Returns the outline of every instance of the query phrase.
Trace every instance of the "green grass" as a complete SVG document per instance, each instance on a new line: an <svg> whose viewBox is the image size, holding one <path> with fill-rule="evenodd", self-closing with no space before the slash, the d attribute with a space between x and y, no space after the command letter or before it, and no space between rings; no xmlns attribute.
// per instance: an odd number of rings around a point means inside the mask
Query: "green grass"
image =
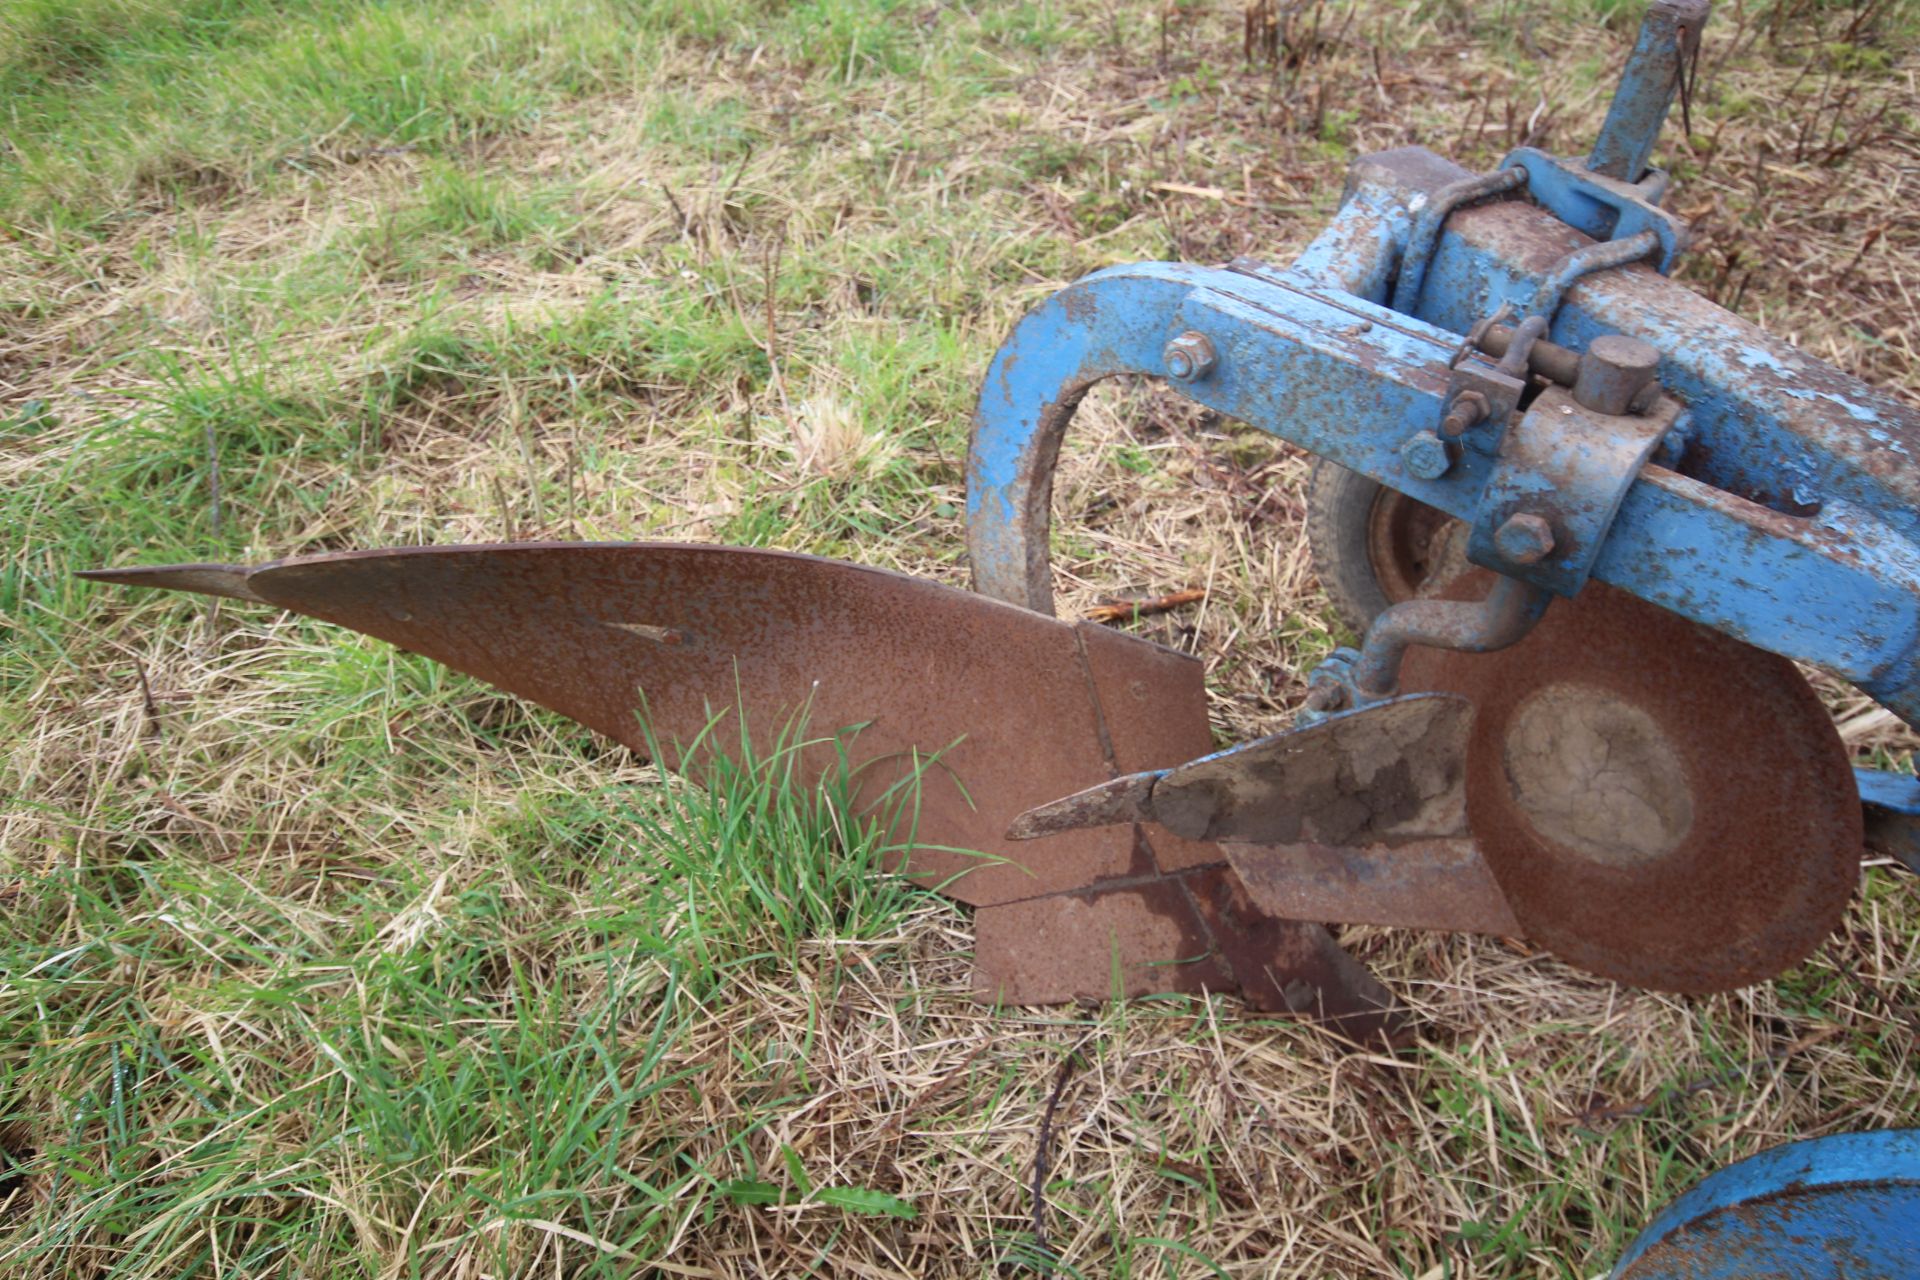
<svg viewBox="0 0 1920 1280"><path fill-rule="evenodd" d="M749 1063L742 1091L757 1095L720 1123L703 1123L685 1104L706 1076L740 1071L687 1059L681 1044L754 979L784 981L815 968L817 942L862 943L882 959L916 893L879 870L887 844L876 822L855 812L844 771L812 787L795 784L796 736L757 758L743 739L686 787L536 793L485 814L461 805L457 786L408 835L426 843L459 838L463 853L437 872L402 859L363 879L314 850L298 850L287 867L222 865L175 854L164 842L109 834L103 856L52 870L21 885L31 901L58 905L66 927L16 941L8 953L4 1078L9 1120L23 1118L25 1081L62 1081L56 1114L33 1116L39 1180L55 1209L28 1239L8 1239L9 1268L84 1269L88 1242L108 1242L121 1274L191 1274L219 1259L242 1274L301 1273L316 1256L375 1274L399 1248L423 1274L437 1250L456 1249L506 1274L523 1265L530 1242L502 1222L593 1219L616 1248L589 1255L571 1275L621 1275L714 1204L749 1139L805 1087L805 1074ZM443 680L423 662L412 676L362 662L337 665L308 696L334 709L376 701L380 714L432 705ZM286 879L349 877L323 914L289 908ZM355 750L355 724L309 724L308 751ZM379 804L378 792L359 789L325 803ZM110 805L101 816L110 833L137 820ZM429 761L417 786L447 788ZM408 1220L435 1236L402 1241ZM345 1206L339 1179L350 1168L355 1182Z"/></svg>
<svg viewBox="0 0 1920 1280"><path fill-rule="evenodd" d="M1692 1002L1621 991L1492 941L1361 931L1354 945L1433 1020L1418 1053L1373 1060L1225 1001L1145 1000L1093 1009L990 1010L968 999L965 915L878 872L887 837L850 810L843 779L795 787L791 751L732 748L700 779L673 784L566 722L390 646L248 605L151 597L74 578L77 567L532 537L709 539L831 554L963 583L962 461L977 378L1018 314L1067 280L1118 260L1290 255L1318 229L1353 154L1422 140L1470 165L1492 165L1549 95L1540 146L1576 150L1597 121L1622 5L1563 0L1520 28L1499 5L1300 5L1282 66L1244 59L1239 8L1027 0L971 7L879 0L14 0L0 8L0 1042L0 1275L29 1277L354 1276L752 1274L1192 1276L1595 1275L1660 1203L1714 1165L1793 1133L1914 1120L1912 1037L1848 976L1906 1002L1920 990L1912 887L1875 878L1837 948L1756 992ZM1094 392L1062 457L1054 547L1063 608L1208 583L1207 608L1134 625L1208 660L1216 730L1233 739L1276 728L1337 633L1298 541L1302 461L1149 387ZM1680 202L1702 229L1688 277L1873 379L1911 390L1916 371L1892 324L1915 240L1896 218L1855 272L1860 210L1906 163L1896 137L1790 185L1750 159L1813 117L1853 138L1912 72L1908 4L1849 34L1850 9L1749 5L1749 36L1704 92ZM1046 1244L1035 1238L1029 1183L1039 1124L1064 1055L1077 1051L1055 1127ZM1792 282L1725 269L1729 249L1808 265ZM1898 764L1912 740L1878 727L1856 746ZM1820 99L1829 71L1864 96ZM1819 20L1823 44L1777 36Z"/></svg>

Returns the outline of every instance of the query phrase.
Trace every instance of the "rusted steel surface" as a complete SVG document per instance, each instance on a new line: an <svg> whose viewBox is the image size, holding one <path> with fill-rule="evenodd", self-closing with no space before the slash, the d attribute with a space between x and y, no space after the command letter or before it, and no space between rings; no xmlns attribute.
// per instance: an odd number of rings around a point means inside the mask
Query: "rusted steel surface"
<svg viewBox="0 0 1920 1280"><path fill-rule="evenodd" d="M1197 868L1180 877L1215 942L1242 984L1247 999L1254 1007L1313 1020L1356 1042L1404 1043L1411 1039L1416 1025L1405 1007L1319 925L1278 918L1264 912L1229 867Z"/></svg>
<svg viewBox="0 0 1920 1280"><path fill-rule="evenodd" d="M726 720L715 741L739 740L731 709L743 707L762 751L803 713L813 738L848 737L872 798L920 768L916 838L926 845L954 845L986 856L927 852L914 873L968 903L1008 901L1137 871L1130 832L1087 832L1038 859L1000 841L991 806L1047 797L1053 782L1106 776L1098 717L1073 627L971 599L967 594L902 576L799 556L684 545L577 546L529 545L340 553L265 565L245 577L248 589L271 603L388 640L555 710L645 753L641 710L672 768L715 715ZM823 769L833 753L825 743L812 752Z"/></svg>
<svg viewBox="0 0 1920 1280"><path fill-rule="evenodd" d="M252 570L245 566L209 563L197 563L166 566L132 568L112 571L81 571L79 576L139 586L169 589L259 603L267 603L248 586L248 577Z"/></svg>
<svg viewBox="0 0 1920 1280"><path fill-rule="evenodd" d="M1419 696L1332 716L1304 728L1263 739L1174 769L1153 791L1153 815L1175 833L1197 839L1232 839L1279 843L1306 841L1334 845L1397 841L1461 832L1463 800L1460 787L1466 737L1473 710L1461 699Z"/></svg>
<svg viewBox="0 0 1920 1280"><path fill-rule="evenodd" d="M1153 794L1157 784L1165 779L1169 771L1161 770L1127 775L1098 784L1021 813L1009 825L1005 835L1010 841L1031 841L1083 829L1154 820Z"/></svg>
<svg viewBox="0 0 1920 1280"><path fill-rule="evenodd" d="M1621 239L1599 241L1573 251L1540 280L1528 308L1530 314L1550 319L1559 308L1568 289L1582 278L1618 268L1641 260L1661 246L1660 236L1650 228Z"/></svg>
<svg viewBox="0 0 1920 1280"><path fill-rule="evenodd" d="M1307 1005L1384 1024L1379 990L1316 924L1265 926L1281 949L1256 954L1245 937L1218 937L1191 885L1216 893L1224 852L1151 827L1122 826L1069 833L1044 845L1014 845L1001 832L1020 810L1119 773L1182 760L1210 745L1199 662L1103 627L1063 622L938 584L850 564L771 551L669 544L521 544L340 553L247 568L205 565L95 572L96 579L256 599L379 637L560 712L644 754L657 742L669 767L688 767L691 746L719 718L707 745L740 743L740 708L759 751L805 724L802 781L834 767L843 749L860 780L858 799L895 818L896 837L913 845L902 871L984 911L977 961L983 995L1037 1001L1108 995L1117 963L1125 991L1245 991L1264 1008L1291 1008L1276 991L1314 989ZM917 772L918 788L893 789Z"/></svg>
<svg viewBox="0 0 1920 1280"><path fill-rule="evenodd" d="M982 999L1013 1004L1047 1004L1164 992L1195 994L1236 989L1255 1009L1309 1019L1355 1042L1377 1045L1405 1043L1415 1026L1393 995L1337 944L1323 926L1274 917L1262 909L1229 868L1217 864L1167 876L981 908L974 916L978 949L974 989Z"/></svg>
<svg viewBox="0 0 1920 1280"><path fill-rule="evenodd" d="M1230 839L1279 842L1358 843L1460 833L1463 807L1460 782L1471 707L1462 699L1422 694L1341 714L1169 768L1122 776L1022 813L1009 825L1009 838L1024 840L1117 823L1156 821L1178 836L1197 841Z"/></svg>
<svg viewBox="0 0 1920 1280"><path fill-rule="evenodd" d="M1496 655L1415 649L1405 663L1402 686L1460 693L1475 704L1466 780L1468 823L1526 936L1589 971L1630 984L1684 993L1724 990L1765 980L1804 958L1839 922L1855 884L1862 839L1860 806L1845 751L1823 706L1792 665L1596 582L1571 600L1558 602L1524 641ZM1444 586L1444 594L1470 597L1486 590L1486 572L1474 570Z"/></svg>
<svg viewBox="0 0 1920 1280"><path fill-rule="evenodd" d="M1617 1273L1618 1280L1753 1280L1758 1277L1792 1280L1911 1280L1919 1269L1920 1184L1908 1183L1793 1189L1708 1214L1641 1253L1631 1266Z"/></svg>
<svg viewBox="0 0 1920 1280"><path fill-rule="evenodd" d="M1066 287L1023 319L997 354L984 379L969 451L968 548L976 590L1044 612L1052 608L1046 539L1052 478L1063 436L1085 391L1096 381L1122 374L1170 375L1164 352L1170 338L1203 325L1218 359L1207 376L1180 384L1191 398L1258 426L1284 419L1298 443L1367 475L1400 474L1399 443L1352 430L1351 407L1363 402L1382 419L1438 422L1447 392L1446 355L1458 342L1417 323L1389 326L1383 309L1288 276L1167 264L1109 268Z"/></svg>
<svg viewBox="0 0 1920 1280"><path fill-rule="evenodd" d="M1020 815L1007 834L1023 841L1095 825L1157 820L1173 834L1224 849L1251 906L1276 918L1516 934L1520 929L1466 828L1464 775L1471 707L1462 699L1422 694L1345 713L1180 766L1122 776Z"/></svg>
<svg viewBox="0 0 1920 1280"><path fill-rule="evenodd" d="M1095 694L1076 628L918 579L804 556L693 545L524 545L340 553L267 565L245 576L246 588L265 601L390 641L558 711L645 754L649 728L673 768L716 715L724 725L709 741L739 740L736 708L745 708L754 740L763 751L802 714L811 738L845 738L871 799L919 769L916 842L976 851L970 854L925 850L914 857L913 874L970 904L1010 901L1140 872L1131 831L1087 831L1035 853L1000 840L1005 818L1071 784L1110 774ZM1110 649L1106 668L1127 680L1124 693L1173 721L1166 674L1191 661L1132 640L1124 652ZM817 769L830 765L833 749L825 743L813 750ZM1147 656L1152 668L1128 672L1124 659ZM1197 676L1177 696L1197 693Z"/></svg>
<svg viewBox="0 0 1920 1280"><path fill-rule="evenodd" d="M1319 924L1269 914L1228 866L1217 863L978 909L975 914L976 952L974 991L982 1000L1011 1004L1049 1004L1161 993L1236 992L1255 1009L1313 1020L1349 1040L1379 1046L1406 1043L1416 1028L1407 1010Z"/></svg>
<svg viewBox="0 0 1920 1280"><path fill-rule="evenodd" d="M1649 344L1621 335L1602 335L1593 340L1581 359L1572 391L1575 401L1598 414L1627 415L1657 393L1656 381L1660 353Z"/></svg>
<svg viewBox="0 0 1920 1280"><path fill-rule="evenodd" d="M1528 196L1558 221L1602 246L1637 242L1631 251L1601 251L1589 259L1563 262L1536 271L1537 285L1529 310L1551 316L1558 304L1554 293L1589 271L1650 255L1661 273L1669 272L1688 243L1687 223L1650 200L1647 188L1590 171L1576 160L1555 156L1533 147L1520 147L1503 157L1502 168L1524 168L1528 175Z"/></svg>
<svg viewBox="0 0 1920 1280"><path fill-rule="evenodd" d="M1353 845L1269 844L1224 841L1222 845L1249 898L1262 910L1280 918L1517 936L1523 932L1475 841L1463 832L1454 836L1435 836L1403 842Z"/></svg>
<svg viewBox="0 0 1920 1280"><path fill-rule="evenodd" d="M1012 1004L1048 1004L1165 992L1188 994L1236 989L1238 982L1178 880L1147 876L1136 881L979 908L975 915L976 963L973 985L983 999Z"/></svg>
<svg viewBox="0 0 1920 1280"><path fill-rule="evenodd" d="M1101 738L1115 773L1122 776L1203 755L1213 748L1213 736L1207 719L1203 666L1197 660L1106 627L1083 623L1075 626L1087 672L1097 693ZM1220 863L1224 855L1216 843L1187 839L1150 822L1141 828L1157 867L1164 873Z"/></svg>
<svg viewBox="0 0 1920 1280"><path fill-rule="evenodd" d="M1451 185L1473 179L1474 173L1424 148L1411 146L1368 154L1357 159L1348 171L1339 214L1323 229L1298 261L1316 280L1355 296L1385 305L1405 271L1402 260L1420 212ZM1273 272L1273 268L1255 258L1241 257L1231 267L1256 275Z"/></svg>

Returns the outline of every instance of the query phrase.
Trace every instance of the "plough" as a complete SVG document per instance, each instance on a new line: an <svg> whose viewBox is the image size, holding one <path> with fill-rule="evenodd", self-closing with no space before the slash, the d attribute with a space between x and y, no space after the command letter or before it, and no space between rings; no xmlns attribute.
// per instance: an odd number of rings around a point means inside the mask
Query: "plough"
<svg viewBox="0 0 1920 1280"><path fill-rule="evenodd" d="M1411 146L1359 159L1333 220L1292 265L1147 263L1098 271L1053 295L1017 325L987 369L971 437L965 521L973 593L850 564L761 550L692 545L539 543L347 552L270 563L99 570L92 578L258 601L336 623L428 655L683 768L715 709L740 706L763 735L802 711L818 736L808 767L852 761L863 800L901 832L899 870L976 908L976 988L984 998L1031 1004L1157 991L1238 993L1254 1007L1321 1019L1346 1036L1392 1038L1407 1027L1395 998L1336 942L1327 925L1358 924L1516 936L1604 978L1675 992L1711 992L1764 981L1807 956L1843 917L1867 842L1915 866L1920 788L1910 776L1857 769L1796 662L1828 671L1920 725L1920 414L1675 283L1688 228L1667 206L1668 175L1648 165L1660 127L1689 77L1709 8L1705 0L1655 0L1589 156L1571 159L1524 147L1484 174ZM1320 576L1363 640L1311 672L1306 707L1283 733L1215 752L1199 661L1116 630L1054 618L1049 553L1050 487L1062 440L1088 387L1110 377L1145 377L1318 455L1308 530Z"/></svg>

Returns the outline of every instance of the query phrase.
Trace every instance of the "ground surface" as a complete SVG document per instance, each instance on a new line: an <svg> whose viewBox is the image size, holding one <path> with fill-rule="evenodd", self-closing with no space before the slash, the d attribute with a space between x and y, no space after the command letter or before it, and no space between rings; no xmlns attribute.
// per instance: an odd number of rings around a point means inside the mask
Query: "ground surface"
<svg viewBox="0 0 1920 1280"><path fill-rule="evenodd" d="M865 873L873 852L837 838L831 804L749 771L722 801L678 791L566 723L376 643L251 607L201 605L76 582L74 567L531 536L704 538L830 553L961 582L961 469L970 396L996 342L1025 307L1089 268L1136 258L1287 257L1330 211L1355 153L1416 141L1479 167L1520 141L1575 151L1592 132L1637 6L1607 1L1254 5L700 0L14 0L0 11L0 1143L0 1271L9 1276L990 1276L1057 1264L1078 1276L1585 1276L1600 1273L1649 1212L1708 1168L1791 1136L1913 1121L1920 894L1877 873L1829 949L1766 988L1693 1001L1617 989L1500 941L1357 932L1350 941L1432 1020L1417 1052L1367 1057L1225 1001L991 1013L967 999L964 913ZM1721 3L1686 142L1665 147L1701 236L1688 278L1816 354L1916 395L1916 13L1894 4ZM1064 607L1204 585L1206 604L1141 625L1207 660L1222 735L1276 726L1335 637L1300 541L1302 460L1147 387L1099 395L1081 415L1059 482L1056 561ZM1846 736L1861 754L1903 760L1909 741L1871 706L1833 694ZM1044 1110L1057 1092L1043 1243L1029 1183Z"/></svg>

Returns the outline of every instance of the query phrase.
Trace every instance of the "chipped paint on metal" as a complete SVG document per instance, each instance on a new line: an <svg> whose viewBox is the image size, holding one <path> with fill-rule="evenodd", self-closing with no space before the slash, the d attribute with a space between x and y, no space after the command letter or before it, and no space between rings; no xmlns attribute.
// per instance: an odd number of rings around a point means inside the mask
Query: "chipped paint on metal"
<svg viewBox="0 0 1920 1280"><path fill-rule="evenodd" d="M1641 181L1662 126L1698 52L1701 34L1709 16L1710 0L1656 0L1649 7L1585 167L1597 175L1636 184Z"/></svg>
<svg viewBox="0 0 1920 1280"><path fill-rule="evenodd" d="M1899 1129L1830 1135L1776 1147L1713 1173L1661 1212L1619 1259L1610 1280L1751 1280L1756 1277L1793 1277L1797 1280L1908 1280L1920 1258L1920 1130Z"/></svg>

